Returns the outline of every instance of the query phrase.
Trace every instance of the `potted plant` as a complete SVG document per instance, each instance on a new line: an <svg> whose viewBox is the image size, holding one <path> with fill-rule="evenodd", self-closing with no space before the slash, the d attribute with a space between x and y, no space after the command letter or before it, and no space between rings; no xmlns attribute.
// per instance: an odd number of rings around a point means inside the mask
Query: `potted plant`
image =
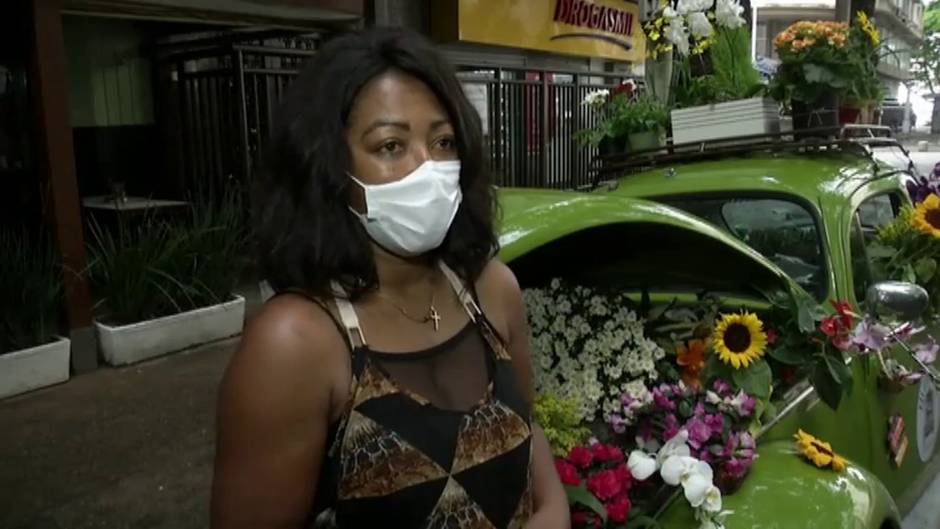
<svg viewBox="0 0 940 529"><path fill-rule="evenodd" d="M840 99L848 93L852 82L855 67L849 44L849 24L837 22L818 22L798 21L777 36L774 41L774 46L780 58L780 64L770 84L769 92L775 99L791 109L794 129L801 130L825 127L835 127L839 125L838 112Z"/></svg>
<svg viewBox="0 0 940 529"><path fill-rule="evenodd" d="M206 201L194 207L187 218L174 220L146 219L136 227L119 226L116 232L92 225L90 277L93 291L96 296L96 325L102 357L111 365L122 365L136 362L238 334L242 330L245 308L245 299L233 293L242 273L247 238L237 195L229 194L218 204Z"/></svg>
<svg viewBox="0 0 940 529"><path fill-rule="evenodd" d="M881 39L878 31L872 22L864 12L859 12L849 31L849 53L852 69L850 83L840 110L840 124L855 123L869 124L875 122L874 111L885 95L885 89L877 69L880 58Z"/></svg>
<svg viewBox="0 0 940 529"><path fill-rule="evenodd" d="M669 110L666 106L651 96L643 95L631 101L621 99L615 103L615 109L610 120L610 128L614 137L625 139L625 151L643 151L665 146L665 133L669 120Z"/></svg>
<svg viewBox="0 0 940 529"><path fill-rule="evenodd" d="M598 148L600 156L607 156L624 151L626 138L619 136L613 127L615 117L627 103L635 100L636 94L635 84L631 81L626 81L611 89L600 89L587 93L581 104L588 106L595 115L595 126L579 131L573 137L583 146Z"/></svg>
<svg viewBox="0 0 940 529"><path fill-rule="evenodd" d="M0 398L6 397L66 381L69 377L70 339L56 336L58 312L62 296L61 268L52 248L46 244L38 244L24 232L4 230L0 235L0 290L5 293L0 299Z"/></svg>

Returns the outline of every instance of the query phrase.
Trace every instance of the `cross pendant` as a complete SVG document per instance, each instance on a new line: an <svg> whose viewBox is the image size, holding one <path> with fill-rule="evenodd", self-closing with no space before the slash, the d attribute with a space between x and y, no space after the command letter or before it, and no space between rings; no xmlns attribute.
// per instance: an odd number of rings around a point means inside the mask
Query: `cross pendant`
<svg viewBox="0 0 940 529"><path fill-rule="evenodd" d="M435 307L431 306L429 312L428 318L433 322L434 330L438 332L441 318L438 312Z"/></svg>

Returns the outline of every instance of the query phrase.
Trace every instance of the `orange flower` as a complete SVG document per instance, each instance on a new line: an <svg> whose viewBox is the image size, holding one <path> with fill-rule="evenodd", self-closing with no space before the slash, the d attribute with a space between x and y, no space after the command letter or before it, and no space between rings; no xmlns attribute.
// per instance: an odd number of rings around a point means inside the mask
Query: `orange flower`
<svg viewBox="0 0 940 529"><path fill-rule="evenodd" d="M705 365L705 354L707 347L706 340L694 339L689 341L687 345L683 343L677 346L677 364L683 368L681 377L683 382L690 387L696 388L700 386L699 376Z"/></svg>

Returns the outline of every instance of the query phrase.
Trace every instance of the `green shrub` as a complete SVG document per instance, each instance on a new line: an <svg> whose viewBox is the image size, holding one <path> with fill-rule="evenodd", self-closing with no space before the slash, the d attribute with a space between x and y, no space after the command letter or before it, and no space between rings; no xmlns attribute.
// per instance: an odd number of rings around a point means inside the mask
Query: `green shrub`
<svg viewBox="0 0 940 529"><path fill-rule="evenodd" d="M547 395L539 395L536 400L533 412L533 419L544 431L553 454L557 457L566 457L572 448L584 442L590 436L590 430L582 424L578 418L575 403Z"/></svg>
<svg viewBox="0 0 940 529"><path fill-rule="evenodd" d="M188 216L181 219L165 220L149 217L136 226L119 225L117 231L108 231L95 223L91 227L89 278L96 297L96 315L102 321L114 324L128 324L204 307L229 300L245 268L248 238L240 195L228 192L220 201L205 200L197 202Z"/></svg>
<svg viewBox="0 0 940 529"><path fill-rule="evenodd" d="M63 289L60 266L55 252L49 244L41 239L36 242L23 231L3 230L0 234L0 318L0 354L45 344L52 341L57 329L57 313L62 299Z"/></svg>

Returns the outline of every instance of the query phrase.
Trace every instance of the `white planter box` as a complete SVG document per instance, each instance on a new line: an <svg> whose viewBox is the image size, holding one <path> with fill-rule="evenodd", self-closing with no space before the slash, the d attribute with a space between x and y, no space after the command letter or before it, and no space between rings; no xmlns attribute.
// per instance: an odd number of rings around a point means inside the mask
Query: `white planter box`
<svg viewBox="0 0 940 529"><path fill-rule="evenodd" d="M678 144L740 136L776 133L781 132L778 104L774 100L767 98L753 98L703 106L694 107L672 111L671 116L674 143Z"/></svg>
<svg viewBox="0 0 940 529"><path fill-rule="evenodd" d="M64 382L69 380L70 340L65 338L58 338L57 341L39 346L0 355L0 399L48 386Z"/></svg>
<svg viewBox="0 0 940 529"><path fill-rule="evenodd" d="M220 304L160 318L122 326L112 327L95 321L100 348L105 361L109 364L115 366L130 364L239 334L243 328L245 309L245 298L236 295L234 300Z"/></svg>

